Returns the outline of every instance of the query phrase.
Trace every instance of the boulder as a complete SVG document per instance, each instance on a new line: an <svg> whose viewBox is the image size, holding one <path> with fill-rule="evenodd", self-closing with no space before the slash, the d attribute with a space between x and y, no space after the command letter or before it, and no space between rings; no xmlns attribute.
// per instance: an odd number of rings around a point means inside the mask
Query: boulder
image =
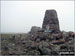
<svg viewBox="0 0 75 56"><path fill-rule="evenodd" d="M36 26L32 26L31 31L29 33L33 34L39 32L37 31L41 30L41 28Z"/></svg>

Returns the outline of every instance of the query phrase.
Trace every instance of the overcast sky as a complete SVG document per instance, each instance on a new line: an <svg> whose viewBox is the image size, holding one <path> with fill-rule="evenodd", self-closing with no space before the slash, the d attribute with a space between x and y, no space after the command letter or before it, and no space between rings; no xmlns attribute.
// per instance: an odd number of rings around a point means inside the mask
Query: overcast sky
<svg viewBox="0 0 75 56"><path fill-rule="evenodd" d="M55 9L57 11L59 22L61 32L62 31L74 31L74 1L1 1L1 32L4 33L25 33L29 32L32 26L37 26L42 27L42 25L44 17L45 11L49 9Z"/></svg>

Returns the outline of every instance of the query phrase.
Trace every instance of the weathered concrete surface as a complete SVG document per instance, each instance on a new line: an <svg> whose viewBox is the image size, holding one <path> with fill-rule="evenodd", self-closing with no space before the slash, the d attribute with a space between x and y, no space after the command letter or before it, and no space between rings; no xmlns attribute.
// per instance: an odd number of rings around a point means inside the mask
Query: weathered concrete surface
<svg viewBox="0 0 75 56"><path fill-rule="evenodd" d="M46 10L44 20L42 26L42 27L45 31L46 29L58 31L60 30L59 27L59 23L57 14L56 10Z"/></svg>

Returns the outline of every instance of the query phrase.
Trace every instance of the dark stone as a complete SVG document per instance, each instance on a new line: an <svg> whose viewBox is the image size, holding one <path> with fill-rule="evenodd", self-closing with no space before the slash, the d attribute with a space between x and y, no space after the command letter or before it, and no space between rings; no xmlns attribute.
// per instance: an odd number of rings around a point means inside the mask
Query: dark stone
<svg viewBox="0 0 75 56"><path fill-rule="evenodd" d="M51 51L51 55L58 55L58 52L56 51Z"/></svg>
<svg viewBox="0 0 75 56"><path fill-rule="evenodd" d="M44 30L42 29L40 30L37 31L39 32L44 32Z"/></svg>
<svg viewBox="0 0 75 56"><path fill-rule="evenodd" d="M59 31L60 30L59 27L59 23L57 15L57 12L54 10L46 10L44 19L42 27L44 30L49 29L47 30Z"/></svg>
<svg viewBox="0 0 75 56"><path fill-rule="evenodd" d="M14 37L13 35L11 40L15 40L15 35Z"/></svg>
<svg viewBox="0 0 75 56"><path fill-rule="evenodd" d="M64 45L59 48L61 49L67 49L68 46Z"/></svg>
<svg viewBox="0 0 75 56"><path fill-rule="evenodd" d="M56 45L64 44L66 42L64 41L59 41L59 40L53 43L54 44L58 44Z"/></svg>
<svg viewBox="0 0 75 56"><path fill-rule="evenodd" d="M31 31L28 33L32 34L37 33L40 29L41 31L41 28L36 26L32 26Z"/></svg>
<svg viewBox="0 0 75 56"><path fill-rule="evenodd" d="M4 49L5 51L9 50L9 48L5 46Z"/></svg>

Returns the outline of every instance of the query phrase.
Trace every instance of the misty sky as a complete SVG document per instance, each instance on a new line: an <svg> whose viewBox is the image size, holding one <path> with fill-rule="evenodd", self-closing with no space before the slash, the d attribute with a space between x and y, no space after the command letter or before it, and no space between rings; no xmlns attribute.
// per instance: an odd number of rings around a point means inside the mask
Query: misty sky
<svg viewBox="0 0 75 56"><path fill-rule="evenodd" d="M1 1L1 32L4 33L25 33L29 32L32 26L37 26L42 27L42 25L44 17L45 11L49 9L55 9L57 11L59 22L61 32L62 31L74 31L74 1Z"/></svg>

